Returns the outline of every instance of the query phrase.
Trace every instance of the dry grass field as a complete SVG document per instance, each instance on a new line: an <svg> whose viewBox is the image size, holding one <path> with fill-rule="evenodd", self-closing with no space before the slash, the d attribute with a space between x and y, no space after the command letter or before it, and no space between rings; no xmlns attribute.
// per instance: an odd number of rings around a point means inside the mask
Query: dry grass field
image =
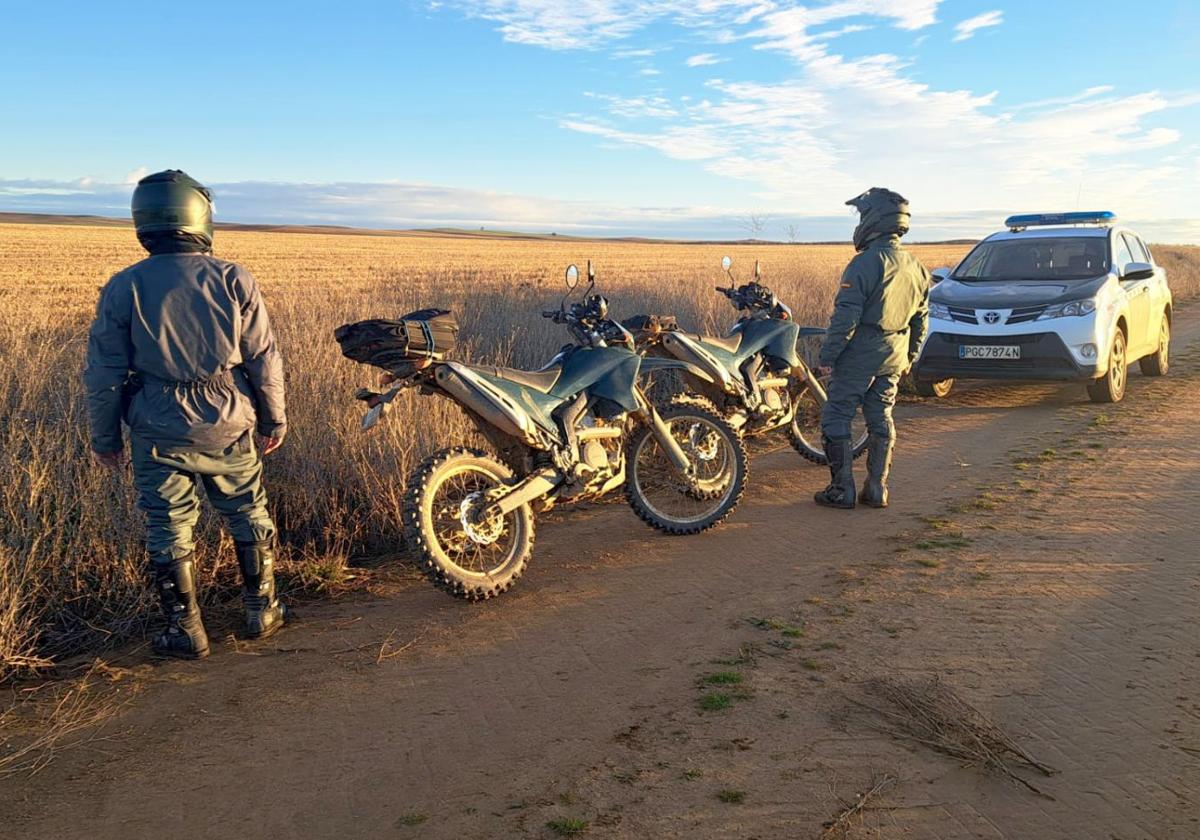
<svg viewBox="0 0 1200 840"><path fill-rule="evenodd" d="M564 332L537 315L558 302L564 266L595 260L600 290L608 295L618 318L642 311L675 312L683 323L707 330L728 326L733 312L711 287L723 280L719 257L731 253L738 278L748 278L754 259L763 260L765 281L793 307L800 322L824 322L839 271L853 251L847 246L767 245L735 246L219 231L216 253L247 265L263 286L288 366L290 433L284 448L268 462L268 487L281 534L283 568L291 586L317 589L339 582L350 559L401 551L399 513L406 475L417 460L440 445L474 438L455 406L445 401L409 396L399 400L387 423L369 436L358 431L360 408L349 396L358 385L373 384L374 372L341 358L331 332L347 321L439 304L454 309L463 324L464 356L520 366L536 366L567 339ZM143 255L127 228L14 224L0 226L0 596L0 679L38 670L65 656L115 645L141 633L151 612L143 577L140 525L129 483L91 466L80 380L87 328L99 287L109 275ZM232 551L210 515L201 524L200 566L207 599L219 598L232 578ZM1200 248L1156 248L1180 299L1200 292ZM916 253L931 267L953 263L966 246L916 246Z"/></svg>

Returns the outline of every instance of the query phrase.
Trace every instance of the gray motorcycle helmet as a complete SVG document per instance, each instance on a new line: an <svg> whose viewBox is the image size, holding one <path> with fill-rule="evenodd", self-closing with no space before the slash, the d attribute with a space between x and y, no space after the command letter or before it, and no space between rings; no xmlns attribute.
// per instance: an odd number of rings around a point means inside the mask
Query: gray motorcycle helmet
<svg viewBox="0 0 1200 840"><path fill-rule="evenodd" d="M909 230L910 215L908 201L897 193L886 188L873 187L860 195L845 202L849 206L855 207L860 215L860 221L853 234L853 242L857 251L863 251L872 240L880 236L892 234L903 237Z"/></svg>
<svg viewBox="0 0 1200 840"><path fill-rule="evenodd" d="M208 189L181 170L168 170L149 175L139 181L132 195L132 215L138 239L144 241L166 235L184 236L202 241L206 247L211 248L213 236L212 215L212 196Z"/></svg>

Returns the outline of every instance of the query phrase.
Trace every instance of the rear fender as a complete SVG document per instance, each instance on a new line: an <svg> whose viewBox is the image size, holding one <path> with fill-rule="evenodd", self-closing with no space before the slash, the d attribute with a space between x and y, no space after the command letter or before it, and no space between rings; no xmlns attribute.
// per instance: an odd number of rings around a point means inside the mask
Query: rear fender
<svg viewBox="0 0 1200 840"><path fill-rule="evenodd" d="M681 359L655 356L648 356L643 359L641 366L641 372L646 373L665 370L682 370L696 377L706 383L715 384L717 380L705 370L698 365Z"/></svg>
<svg viewBox="0 0 1200 840"><path fill-rule="evenodd" d="M483 376L465 365L457 362L445 362L438 366L433 378L440 389L467 408L474 414L505 433L539 449L547 448L547 436L525 409L516 402L513 398Z"/></svg>
<svg viewBox="0 0 1200 840"><path fill-rule="evenodd" d="M706 372L705 379L718 385L726 393L736 394L742 390L732 372L698 342L679 332L673 332L664 336L662 344L676 359L687 364L689 369L695 368Z"/></svg>

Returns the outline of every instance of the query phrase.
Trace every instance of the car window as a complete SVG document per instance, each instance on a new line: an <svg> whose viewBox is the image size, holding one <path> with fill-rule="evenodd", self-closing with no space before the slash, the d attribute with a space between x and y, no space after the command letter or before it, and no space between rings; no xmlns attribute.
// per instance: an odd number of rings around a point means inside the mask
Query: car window
<svg viewBox="0 0 1200 840"><path fill-rule="evenodd" d="M1144 255L1146 262L1153 264L1153 258L1149 251L1148 246L1141 237L1133 234L1129 234L1137 244Z"/></svg>
<svg viewBox="0 0 1200 840"><path fill-rule="evenodd" d="M1145 262L1150 262L1149 257L1143 245L1136 235L1127 232L1123 234L1128 249L1134 261Z"/></svg>
<svg viewBox="0 0 1200 840"><path fill-rule="evenodd" d="M1039 237L989 240L976 245L951 276L958 280L997 281L1016 280L1058 280L1085 279L1105 274L1109 271L1108 243L1106 238L1094 236Z"/></svg>
<svg viewBox="0 0 1200 840"><path fill-rule="evenodd" d="M1116 252L1114 260L1117 269L1119 273L1123 274L1125 270L1125 266L1131 262L1135 261L1126 242L1124 235L1115 237Z"/></svg>

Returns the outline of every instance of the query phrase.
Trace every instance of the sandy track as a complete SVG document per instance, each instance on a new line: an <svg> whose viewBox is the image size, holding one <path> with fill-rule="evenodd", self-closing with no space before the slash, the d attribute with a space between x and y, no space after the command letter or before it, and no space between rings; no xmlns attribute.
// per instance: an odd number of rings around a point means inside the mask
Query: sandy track
<svg viewBox="0 0 1200 840"><path fill-rule="evenodd" d="M515 592L492 604L469 608L419 584L388 598L309 606L303 624L259 646L223 647L205 664L138 665L127 678L132 703L106 729L107 740L68 752L35 777L0 781L1 836L122 838L146 836L461 837L555 836L547 821L578 817L598 837L810 837L878 772L899 778L850 836L917 837L1194 837L1200 832L1200 693L1196 673L1198 550L1192 507L1200 494L1196 435L1199 320L1190 313L1176 325L1177 369L1164 381L1131 377L1131 393L1120 408L1090 406L1080 386L979 386L941 403L903 406L893 505L888 511L825 512L810 502L826 475L783 450L757 456L747 498L728 525L698 539L661 538L618 505L544 521L531 570ZM938 673L1061 774L1034 782L1056 798L1043 800L1000 778L878 735L840 715L863 676ZM706 675L737 672L728 710L701 711ZM380 646L390 650L416 639L401 655L379 660Z"/></svg>

